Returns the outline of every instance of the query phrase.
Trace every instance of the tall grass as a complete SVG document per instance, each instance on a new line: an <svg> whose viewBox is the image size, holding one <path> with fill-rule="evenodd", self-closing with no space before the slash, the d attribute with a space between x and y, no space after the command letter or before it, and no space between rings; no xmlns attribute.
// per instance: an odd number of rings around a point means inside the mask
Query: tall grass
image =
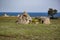
<svg viewBox="0 0 60 40"><path fill-rule="evenodd" d="M26 25L22 24L16 24L16 22L15 21L19 18L15 17L0 17L0 40L60 40L60 19L51 20L51 24L50 25L40 24L24 24Z"/></svg>

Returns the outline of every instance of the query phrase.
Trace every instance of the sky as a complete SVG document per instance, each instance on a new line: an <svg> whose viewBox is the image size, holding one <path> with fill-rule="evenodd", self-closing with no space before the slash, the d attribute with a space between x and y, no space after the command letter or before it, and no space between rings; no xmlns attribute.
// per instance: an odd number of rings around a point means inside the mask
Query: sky
<svg viewBox="0 0 60 40"><path fill-rule="evenodd" d="M0 12L21 12L25 11L30 12L47 12L49 8L57 9L59 13L60 11L60 0L0 0Z"/></svg>

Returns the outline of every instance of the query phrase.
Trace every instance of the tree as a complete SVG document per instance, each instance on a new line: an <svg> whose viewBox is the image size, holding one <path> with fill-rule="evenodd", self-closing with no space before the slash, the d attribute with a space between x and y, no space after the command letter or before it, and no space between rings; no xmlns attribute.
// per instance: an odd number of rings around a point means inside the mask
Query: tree
<svg viewBox="0 0 60 40"><path fill-rule="evenodd" d="M57 10L56 9L52 10L54 11L54 15L57 14Z"/></svg>
<svg viewBox="0 0 60 40"><path fill-rule="evenodd" d="M49 17L54 18L54 15L57 14L57 10L55 8L54 10L51 8L49 8L48 12L48 16L51 16Z"/></svg>

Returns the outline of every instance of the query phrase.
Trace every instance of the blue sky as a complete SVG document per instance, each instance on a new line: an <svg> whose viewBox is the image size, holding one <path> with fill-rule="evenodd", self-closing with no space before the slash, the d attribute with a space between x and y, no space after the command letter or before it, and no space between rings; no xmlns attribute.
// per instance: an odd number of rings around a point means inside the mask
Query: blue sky
<svg viewBox="0 0 60 40"><path fill-rule="evenodd" d="M0 0L0 12L21 12L25 11L30 12L47 12L49 8L57 9L60 13L60 0Z"/></svg>

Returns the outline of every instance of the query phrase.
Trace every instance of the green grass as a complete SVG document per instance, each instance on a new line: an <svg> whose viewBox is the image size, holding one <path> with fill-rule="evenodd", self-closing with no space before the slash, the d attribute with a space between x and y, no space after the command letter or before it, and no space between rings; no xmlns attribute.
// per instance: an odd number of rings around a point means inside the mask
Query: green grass
<svg viewBox="0 0 60 40"><path fill-rule="evenodd" d="M42 24L24 24L26 25L22 24L16 24L16 22L15 21L19 18L15 17L8 17L10 18L6 17L0 17L0 40L60 40L60 19L55 19L51 20L51 24L50 25Z"/></svg>

